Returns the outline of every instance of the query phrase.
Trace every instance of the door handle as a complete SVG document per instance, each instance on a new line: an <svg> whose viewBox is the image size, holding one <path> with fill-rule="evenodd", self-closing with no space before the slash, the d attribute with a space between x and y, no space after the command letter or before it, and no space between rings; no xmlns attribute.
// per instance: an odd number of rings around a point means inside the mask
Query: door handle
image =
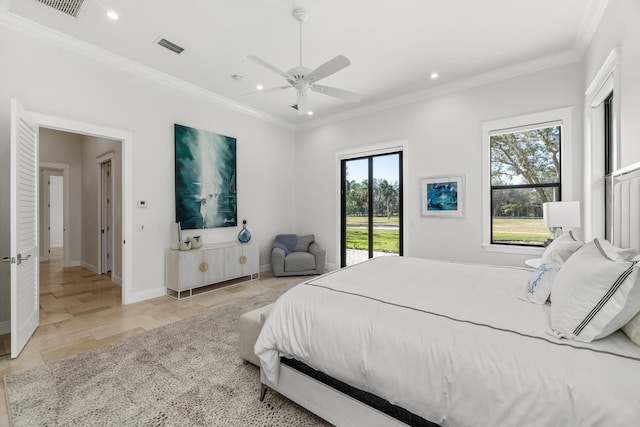
<svg viewBox="0 0 640 427"><path fill-rule="evenodd" d="M17 258L17 262L16 260L17 265L20 265L22 262L23 261L29 260L31 258L31 254L28 255L24 257L19 253L16 258Z"/></svg>
<svg viewBox="0 0 640 427"><path fill-rule="evenodd" d="M13 263L15 263L15 258L9 257L3 257L2 262Z"/></svg>

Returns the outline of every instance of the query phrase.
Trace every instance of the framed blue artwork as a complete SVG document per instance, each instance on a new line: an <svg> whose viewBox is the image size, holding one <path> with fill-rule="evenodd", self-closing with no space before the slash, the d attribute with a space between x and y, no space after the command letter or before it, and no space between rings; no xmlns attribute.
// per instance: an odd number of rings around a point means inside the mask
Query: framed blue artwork
<svg viewBox="0 0 640 427"><path fill-rule="evenodd" d="M460 217L464 216L464 175L455 176L426 178L421 179L421 207L423 216L437 216Z"/></svg>
<svg viewBox="0 0 640 427"><path fill-rule="evenodd" d="M175 124L175 194L176 222L180 223L181 229L198 229L237 226L236 162L236 139L226 136L177 124Z"/></svg>

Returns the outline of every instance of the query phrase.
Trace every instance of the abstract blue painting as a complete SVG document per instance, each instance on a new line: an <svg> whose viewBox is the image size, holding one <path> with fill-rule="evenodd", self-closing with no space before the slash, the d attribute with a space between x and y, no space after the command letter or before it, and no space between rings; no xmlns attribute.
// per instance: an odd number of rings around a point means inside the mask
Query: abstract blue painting
<svg viewBox="0 0 640 427"><path fill-rule="evenodd" d="M463 216L463 202L464 176L451 176L453 177L427 178L422 179L421 193L422 216Z"/></svg>
<svg viewBox="0 0 640 427"><path fill-rule="evenodd" d="M236 139L226 136L177 124L175 124L175 192L176 222L180 223L181 229L198 229L237 226L236 161Z"/></svg>
<svg viewBox="0 0 640 427"><path fill-rule="evenodd" d="M444 210L446 211L457 210L458 197L457 184L456 182L437 182L435 183L429 183L427 189L427 206L428 210Z"/></svg>

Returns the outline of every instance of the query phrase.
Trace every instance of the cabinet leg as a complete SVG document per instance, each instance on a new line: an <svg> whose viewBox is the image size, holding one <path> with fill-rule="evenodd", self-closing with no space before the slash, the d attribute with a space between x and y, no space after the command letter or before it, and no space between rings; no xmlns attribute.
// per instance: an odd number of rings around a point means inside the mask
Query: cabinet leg
<svg viewBox="0 0 640 427"><path fill-rule="evenodd" d="M262 401L263 401L265 396L268 389L268 388L265 384L261 384L260 396L259 400Z"/></svg>

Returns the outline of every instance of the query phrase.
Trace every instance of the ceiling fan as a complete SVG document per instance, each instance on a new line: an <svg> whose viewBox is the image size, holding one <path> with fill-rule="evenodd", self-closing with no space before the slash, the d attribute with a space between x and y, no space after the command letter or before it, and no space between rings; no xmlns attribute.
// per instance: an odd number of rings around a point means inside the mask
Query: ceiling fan
<svg viewBox="0 0 640 427"><path fill-rule="evenodd" d="M289 71L285 72L261 59L254 56L248 56L249 59L285 78L288 85L251 92L250 94L261 92L263 93L292 88L295 88L297 92L297 107L299 115L308 114L309 110L308 105L308 92L309 90L351 102L356 102L360 100L361 96L355 93L333 87L317 84L318 81L335 73L350 65L350 61L344 55L339 55L316 68L312 70L302 65L302 24L309 18L306 9L295 9L292 14L300 24L300 65L292 68Z"/></svg>

